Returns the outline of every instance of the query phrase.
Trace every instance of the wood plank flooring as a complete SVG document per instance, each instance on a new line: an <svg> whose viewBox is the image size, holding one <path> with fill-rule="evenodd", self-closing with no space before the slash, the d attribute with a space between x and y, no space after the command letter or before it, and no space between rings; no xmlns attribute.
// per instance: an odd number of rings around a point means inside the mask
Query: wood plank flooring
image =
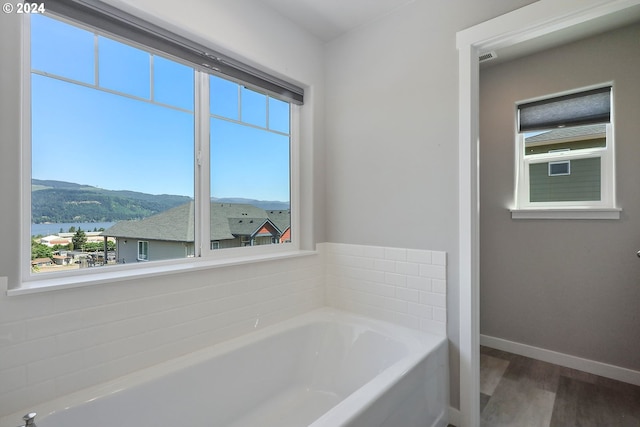
<svg viewBox="0 0 640 427"><path fill-rule="evenodd" d="M486 347L481 347L481 427L640 427L640 387L616 381L590 374Z"/></svg>

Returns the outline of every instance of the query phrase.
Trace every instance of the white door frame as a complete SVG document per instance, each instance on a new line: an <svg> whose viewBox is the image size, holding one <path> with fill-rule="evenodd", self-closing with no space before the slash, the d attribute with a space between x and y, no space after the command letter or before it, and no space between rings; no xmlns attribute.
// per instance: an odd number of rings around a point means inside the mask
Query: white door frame
<svg viewBox="0 0 640 427"><path fill-rule="evenodd" d="M535 3L457 33L457 46L459 54L459 258L460 298L459 302L460 324L460 427L478 427L480 423L479 398L480 389L479 378L479 211L479 159L478 155L479 133L479 71L478 54L514 45L597 19L640 4L640 0L540 0Z"/></svg>

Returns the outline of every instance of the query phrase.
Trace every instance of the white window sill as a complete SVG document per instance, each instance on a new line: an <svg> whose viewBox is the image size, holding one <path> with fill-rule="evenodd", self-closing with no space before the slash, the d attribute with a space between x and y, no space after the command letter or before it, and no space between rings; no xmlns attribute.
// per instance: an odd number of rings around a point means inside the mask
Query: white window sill
<svg viewBox="0 0 640 427"><path fill-rule="evenodd" d="M512 219L540 219L581 220L615 220L620 219L621 208L553 208L541 209L510 209Z"/></svg>
<svg viewBox="0 0 640 427"><path fill-rule="evenodd" d="M151 263L145 262L143 267L136 263L136 268L111 269L94 273L61 277L52 277L34 280L24 281L18 287L6 289L6 295L11 296L45 292L49 291L90 286L115 282L197 271L225 267L308 256L318 254L312 250L291 250L265 254L255 254L247 256L222 259L197 259L181 260L171 263L165 263L160 261Z"/></svg>

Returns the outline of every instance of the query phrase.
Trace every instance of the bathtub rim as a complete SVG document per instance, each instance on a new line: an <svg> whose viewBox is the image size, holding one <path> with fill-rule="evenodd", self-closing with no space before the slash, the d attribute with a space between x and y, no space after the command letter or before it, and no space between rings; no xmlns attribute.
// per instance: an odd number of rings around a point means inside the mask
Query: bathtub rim
<svg viewBox="0 0 640 427"><path fill-rule="evenodd" d="M325 306L276 323L263 326L241 335L132 372L105 382L94 385L23 409L0 418L0 427L16 427L22 419L23 415L29 412L37 412L36 423L58 412L118 393L153 380L164 375L177 372L202 363L212 358L226 354L285 332L318 322L329 322L344 323L354 326L363 326L369 329L402 342L407 346L408 353L386 368L343 399L312 423L309 427L338 427L351 420L363 412L373 400L383 395L402 377L423 360L446 344L447 340L446 336L419 330L330 307Z"/></svg>

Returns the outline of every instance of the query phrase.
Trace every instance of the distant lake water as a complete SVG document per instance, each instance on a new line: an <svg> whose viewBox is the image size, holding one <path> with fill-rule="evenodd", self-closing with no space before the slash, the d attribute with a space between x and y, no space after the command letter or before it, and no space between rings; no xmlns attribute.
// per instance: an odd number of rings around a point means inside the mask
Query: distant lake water
<svg viewBox="0 0 640 427"><path fill-rule="evenodd" d="M63 232L68 232L69 228L73 226L76 230L80 228L84 231L91 231L102 228L107 229L116 223L114 222L92 222L90 223L57 223L35 224L31 224L31 235L42 235L44 236L59 233L61 228Z"/></svg>

